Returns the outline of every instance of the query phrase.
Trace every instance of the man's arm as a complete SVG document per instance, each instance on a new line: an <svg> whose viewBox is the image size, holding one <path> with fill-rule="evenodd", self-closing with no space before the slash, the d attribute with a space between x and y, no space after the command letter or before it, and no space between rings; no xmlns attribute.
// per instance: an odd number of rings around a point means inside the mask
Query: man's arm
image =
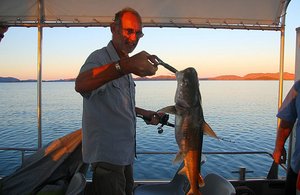
<svg viewBox="0 0 300 195"><path fill-rule="evenodd" d="M75 90L80 93L86 93L96 89L101 86L108 82L118 78L126 74L132 73L142 77L154 75L157 70L157 61L155 60L156 56L150 55L147 52L143 51L131 57L122 58L119 62L116 62L93 68L79 74L75 81Z"/></svg>
<svg viewBox="0 0 300 195"><path fill-rule="evenodd" d="M277 135L275 143L275 148L273 154L274 161L278 164L280 163L280 161L283 151L285 143L288 137L292 131L294 124L294 123L288 121L282 120L281 119L280 124L277 130Z"/></svg>
<svg viewBox="0 0 300 195"><path fill-rule="evenodd" d="M94 90L101 86L110 81L118 78L124 75L119 71L118 71L116 67L116 63L110 63L112 64L107 64L103 66L96 67L86 71L79 74L75 81L75 90L80 93L86 93Z"/></svg>

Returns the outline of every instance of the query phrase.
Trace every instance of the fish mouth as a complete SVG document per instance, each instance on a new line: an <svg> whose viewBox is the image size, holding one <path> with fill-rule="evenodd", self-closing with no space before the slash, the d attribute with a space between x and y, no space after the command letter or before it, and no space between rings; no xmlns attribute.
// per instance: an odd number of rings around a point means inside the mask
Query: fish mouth
<svg viewBox="0 0 300 195"><path fill-rule="evenodd" d="M189 67L183 70L179 71L178 70L175 74L176 76L176 80L179 82L180 82L185 78L187 80L194 81L196 81L192 79L195 78L193 79L198 79L197 71L192 67Z"/></svg>

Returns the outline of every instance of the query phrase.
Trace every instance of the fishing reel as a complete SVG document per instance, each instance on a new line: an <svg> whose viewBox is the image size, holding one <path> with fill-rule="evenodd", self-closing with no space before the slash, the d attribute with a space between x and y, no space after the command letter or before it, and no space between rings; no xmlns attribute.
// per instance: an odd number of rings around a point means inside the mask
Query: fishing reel
<svg viewBox="0 0 300 195"><path fill-rule="evenodd" d="M171 127L175 127L175 125L171 123L168 122L169 118L169 115L167 114L162 115L164 116L159 117L159 123L161 124L157 129L159 134L162 134L163 132L163 126L166 125ZM137 114L137 117L141 118L146 121L150 121L150 119L144 117L143 115Z"/></svg>
<svg viewBox="0 0 300 195"><path fill-rule="evenodd" d="M167 123L169 119L169 115L168 114L164 114L161 118L160 116L159 124L160 122L161 124L157 129L159 134L162 134L163 132L163 128L162 127Z"/></svg>
<svg viewBox="0 0 300 195"><path fill-rule="evenodd" d="M171 123L168 122L169 118L169 115L167 114L165 114L161 117L160 118L159 122L161 125L156 129L158 129L158 133L161 134L163 133L163 128L161 128L165 125L172 127L175 127L175 125Z"/></svg>

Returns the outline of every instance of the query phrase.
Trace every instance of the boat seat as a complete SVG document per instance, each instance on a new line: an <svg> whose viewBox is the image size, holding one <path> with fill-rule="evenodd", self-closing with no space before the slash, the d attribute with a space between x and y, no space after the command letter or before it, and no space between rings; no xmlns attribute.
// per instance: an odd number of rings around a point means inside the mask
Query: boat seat
<svg viewBox="0 0 300 195"><path fill-rule="evenodd" d="M86 184L86 180L84 174L80 172L76 172L73 176L69 184L69 185L65 194L68 195L80 195L84 193L84 191Z"/></svg>
<svg viewBox="0 0 300 195"><path fill-rule="evenodd" d="M136 187L134 191L134 195L185 195L185 190L188 186L188 182L185 176L183 175L178 174L178 172L183 166L183 162L178 169L178 170L173 178L169 183L165 184L151 184L143 185Z"/></svg>
<svg viewBox="0 0 300 195"><path fill-rule="evenodd" d="M205 186L201 188L200 187L200 191L202 192L202 195L235 195L236 193L234 186L227 180L221 176L213 173L209 173L204 179L205 183Z"/></svg>

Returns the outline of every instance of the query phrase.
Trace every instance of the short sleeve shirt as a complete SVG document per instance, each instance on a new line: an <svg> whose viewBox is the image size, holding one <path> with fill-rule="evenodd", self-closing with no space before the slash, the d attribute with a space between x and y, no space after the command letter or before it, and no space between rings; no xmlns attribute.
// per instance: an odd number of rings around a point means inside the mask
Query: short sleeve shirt
<svg viewBox="0 0 300 195"><path fill-rule="evenodd" d="M128 165L133 163L135 155L136 118L135 107L135 84L130 74L128 74L109 82L88 94L83 94L83 111L82 120L83 138L82 142L83 156L83 161L87 163L104 162L120 165ZM95 67L118 61L119 57L111 41L106 47L95 51L88 57L81 69L80 73Z"/></svg>
<svg viewBox="0 0 300 195"><path fill-rule="evenodd" d="M297 81L293 86L285 99L283 103L284 106L281 107L278 112L277 117L290 122L295 123L296 119L297 119L299 114L300 114L300 81ZM293 153L291 161L291 167L294 171L294 172L298 173L300 169L300 139L297 137L300 136L300 125L299 120L297 120L296 129L296 140L294 153ZM289 102L284 102L287 101Z"/></svg>

